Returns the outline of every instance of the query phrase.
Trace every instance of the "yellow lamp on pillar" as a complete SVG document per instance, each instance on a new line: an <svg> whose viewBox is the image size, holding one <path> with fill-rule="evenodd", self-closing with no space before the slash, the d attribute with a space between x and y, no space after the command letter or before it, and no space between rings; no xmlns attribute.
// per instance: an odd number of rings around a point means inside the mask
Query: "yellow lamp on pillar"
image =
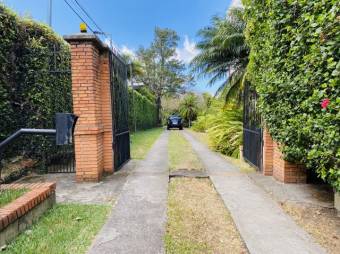
<svg viewBox="0 0 340 254"><path fill-rule="evenodd" d="M80 26L80 32L83 33L87 33L87 24L85 23L81 23Z"/></svg>

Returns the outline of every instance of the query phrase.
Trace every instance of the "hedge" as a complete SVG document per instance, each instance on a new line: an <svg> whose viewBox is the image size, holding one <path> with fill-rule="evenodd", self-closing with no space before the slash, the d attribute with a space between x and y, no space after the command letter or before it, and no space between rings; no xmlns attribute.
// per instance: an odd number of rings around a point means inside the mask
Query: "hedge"
<svg viewBox="0 0 340 254"><path fill-rule="evenodd" d="M266 126L274 139L280 143L286 159L293 162L303 162L309 170L314 170L324 179L340 192L340 87L339 77L340 71L340 2L336 0L284 0L280 1L268 0L244 0L247 23L246 36L251 49L248 76L260 96L259 104Z"/></svg>
<svg viewBox="0 0 340 254"><path fill-rule="evenodd" d="M148 97L143 95L139 92L130 88L129 89L129 124L130 130L135 131L135 120L136 124L137 130L141 130L151 128L157 126L157 109L156 104L149 99L152 98L150 94L148 99Z"/></svg>
<svg viewBox="0 0 340 254"><path fill-rule="evenodd" d="M53 128L54 125L53 120L56 112L71 112L72 108L71 82L69 74L52 72L51 69L56 70L70 70L70 52L67 44L47 26L35 22L29 19L24 19L17 16L5 7L0 4L0 116L0 141L15 131L21 128ZM54 62L53 50L59 51ZM38 146L42 148L44 144L40 143L35 143L34 147Z"/></svg>

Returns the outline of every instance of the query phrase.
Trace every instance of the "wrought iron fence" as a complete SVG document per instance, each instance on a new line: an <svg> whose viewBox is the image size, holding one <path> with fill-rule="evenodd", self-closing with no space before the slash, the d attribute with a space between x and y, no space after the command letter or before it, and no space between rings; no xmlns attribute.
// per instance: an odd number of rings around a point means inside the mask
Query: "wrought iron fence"
<svg viewBox="0 0 340 254"><path fill-rule="evenodd" d="M258 96L255 90L247 83L244 90L244 107L243 130L243 155L244 159L259 170L263 169L262 168L262 137L261 116L258 110L257 105Z"/></svg>
<svg viewBox="0 0 340 254"><path fill-rule="evenodd" d="M129 109L128 110L129 102L127 82L127 66L124 60L118 55L110 51L110 61L111 83L112 102L113 126L113 131L114 135L113 139L114 159L115 169L119 169L122 165L130 159L130 136L128 119Z"/></svg>

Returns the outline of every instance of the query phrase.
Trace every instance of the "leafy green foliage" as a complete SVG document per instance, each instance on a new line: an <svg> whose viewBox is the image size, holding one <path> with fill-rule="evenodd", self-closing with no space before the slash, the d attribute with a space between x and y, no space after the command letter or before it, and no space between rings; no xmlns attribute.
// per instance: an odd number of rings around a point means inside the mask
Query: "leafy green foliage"
<svg viewBox="0 0 340 254"><path fill-rule="evenodd" d="M209 136L210 142L212 146L215 150L227 155L232 156L237 158L239 155L239 148L242 143L242 135L243 131L242 114L241 110L236 107L223 107L223 102L219 100L214 99L210 108L193 123L193 130L200 132L207 132Z"/></svg>
<svg viewBox="0 0 340 254"><path fill-rule="evenodd" d="M154 100L150 102L149 98L143 95L139 92L130 88L129 89L129 124L130 130L136 130L141 130L151 128L156 126L158 121L157 112L157 108ZM143 91L151 98L152 95L149 92Z"/></svg>
<svg viewBox="0 0 340 254"><path fill-rule="evenodd" d="M180 114L183 118L186 124L187 122L188 124L188 126L191 127L191 123L197 116L199 110L198 107L198 99L196 95L192 93L188 93L183 99L180 103L180 107L179 110Z"/></svg>
<svg viewBox="0 0 340 254"><path fill-rule="evenodd" d="M159 120L159 124L161 121L161 108L162 98L166 95L175 94L183 89L184 84L191 81L191 76L185 73L185 65L176 58L176 49L178 44L179 38L175 30L156 28L153 41L149 48L140 48L137 53L137 58L143 68L143 75L136 76L136 81L142 83L151 89L151 91L155 94Z"/></svg>
<svg viewBox="0 0 340 254"><path fill-rule="evenodd" d="M260 96L259 105L267 127L274 139L280 143L286 159L293 162L303 162L309 169L314 170L325 180L332 184L335 189L340 190L340 92L339 85L340 63L340 29L340 2L335 0L315 0L255 1L245 0L247 24L246 36L251 48L250 61L248 68L249 78ZM323 109L320 105L321 101L327 97L330 101L329 105Z"/></svg>
<svg viewBox="0 0 340 254"><path fill-rule="evenodd" d="M54 116L56 112L71 112L72 108L71 82L70 75L60 74L54 74L49 71L52 65L54 47L58 52L53 68L63 70L70 68L70 62L64 59L69 59L70 54L68 45L48 27L28 19L21 19L0 4L0 116L0 141L18 129L23 128L53 128ZM41 142L36 142L35 147L39 147L43 149L44 144Z"/></svg>
<svg viewBox="0 0 340 254"><path fill-rule="evenodd" d="M231 8L225 17L220 17L216 16L212 18L211 25L200 30L199 33L201 40L197 45L200 52L193 60L191 64L193 71L201 76L207 77L211 78L209 84L211 85L219 80L224 80L217 92L218 94L222 94L226 101L227 102L241 101L243 87L244 77L246 71L246 67L248 63L249 49L245 42L244 31L246 24L243 17L244 11L242 8Z"/></svg>

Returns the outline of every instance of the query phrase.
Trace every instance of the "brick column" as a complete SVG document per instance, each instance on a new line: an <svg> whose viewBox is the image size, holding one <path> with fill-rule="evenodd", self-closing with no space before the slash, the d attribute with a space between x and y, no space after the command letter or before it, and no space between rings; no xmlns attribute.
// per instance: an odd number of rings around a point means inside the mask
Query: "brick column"
<svg viewBox="0 0 340 254"><path fill-rule="evenodd" d="M112 118L111 92L110 76L109 55L108 51L101 55L101 67L100 71L101 73L101 80L102 90L101 88L102 117L104 131L103 136L103 141L104 151L103 155L104 163L104 171L108 173L113 173L113 156L112 143L113 143Z"/></svg>
<svg viewBox="0 0 340 254"><path fill-rule="evenodd" d="M283 155L279 149L279 145L275 142L274 141L273 150L273 174L274 178L281 182L286 183L306 183L307 178L306 169L303 164L297 164L289 162L283 159Z"/></svg>
<svg viewBox="0 0 340 254"><path fill-rule="evenodd" d="M109 48L101 42L96 36L87 34L76 34L78 35L65 36L64 39L70 43L71 49L73 111L79 117L74 134L75 146L76 168L76 177L77 181L99 181L104 171L113 172L112 157L113 159L112 144L112 125L109 64L108 55Z"/></svg>
<svg viewBox="0 0 340 254"><path fill-rule="evenodd" d="M272 138L267 129L264 129L263 134L263 174L267 176L272 176L273 174L273 142Z"/></svg>

